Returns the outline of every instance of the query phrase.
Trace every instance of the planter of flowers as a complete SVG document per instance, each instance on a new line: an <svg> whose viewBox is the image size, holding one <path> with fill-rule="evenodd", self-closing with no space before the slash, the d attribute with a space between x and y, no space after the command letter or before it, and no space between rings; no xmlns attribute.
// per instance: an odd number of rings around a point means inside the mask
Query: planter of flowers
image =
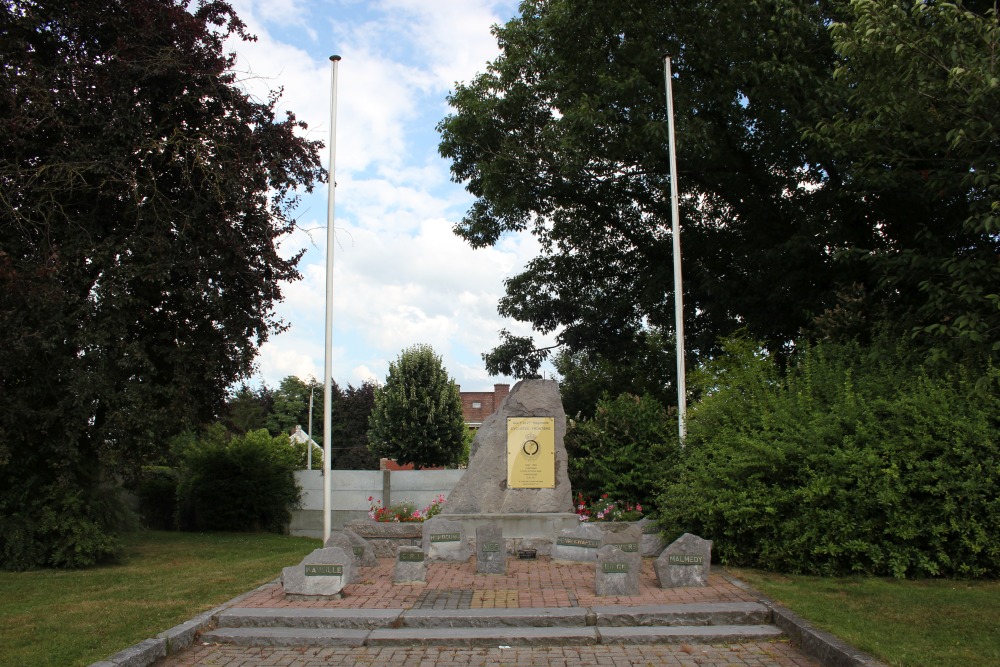
<svg viewBox="0 0 1000 667"><path fill-rule="evenodd" d="M372 546L376 556L382 558L395 558L399 546L420 546L422 542L422 522L438 514L445 500L444 495L440 495L429 505L420 511L411 501L403 501L384 508L379 501L370 496L369 520L358 520L349 522L345 527L367 540Z"/></svg>

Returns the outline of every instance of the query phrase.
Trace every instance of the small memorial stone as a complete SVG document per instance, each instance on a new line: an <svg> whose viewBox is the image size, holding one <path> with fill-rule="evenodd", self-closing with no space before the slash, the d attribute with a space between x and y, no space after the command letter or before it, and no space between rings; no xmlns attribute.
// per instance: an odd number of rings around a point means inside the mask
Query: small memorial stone
<svg viewBox="0 0 1000 667"><path fill-rule="evenodd" d="M689 533L686 533L664 549L654 563L654 568L661 588L698 587L707 586L710 572L712 542Z"/></svg>
<svg viewBox="0 0 1000 667"><path fill-rule="evenodd" d="M400 546L397 550L393 579L393 584L404 584L425 583L427 568L423 548L414 546Z"/></svg>
<svg viewBox="0 0 1000 667"><path fill-rule="evenodd" d="M477 573L492 574L506 574L506 562L507 554L501 526L495 523L484 524L476 527Z"/></svg>
<svg viewBox="0 0 1000 667"><path fill-rule="evenodd" d="M597 596L633 596L639 594L639 576L641 568L641 557L636 553L628 554L612 544L597 549L596 555L595 576L595 590Z"/></svg>
<svg viewBox="0 0 1000 667"><path fill-rule="evenodd" d="M642 534L640 526L636 523L615 523L613 524L596 524L604 530L604 535L601 546L612 545L616 546L626 553L633 556L638 559L641 558L640 546Z"/></svg>
<svg viewBox="0 0 1000 667"><path fill-rule="evenodd" d="M316 599L339 598L345 585L354 580L356 568L353 554L339 547L316 549L304 558L300 565L283 568L281 580L285 595L290 599Z"/></svg>
<svg viewBox="0 0 1000 667"><path fill-rule="evenodd" d="M333 531L324 546L325 548L336 547L340 547L346 552L352 554L354 558L354 564L359 567L369 567L376 566L378 562L373 549L366 540L350 530Z"/></svg>
<svg viewBox="0 0 1000 667"><path fill-rule="evenodd" d="M599 526L595 524L582 523L577 526L559 532L556 538L550 553L552 559L580 562L594 562L597 558L597 552L604 543L605 531Z"/></svg>
<svg viewBox="0 0 1000 667"><path fill-rule="evenodd" d="M466 562L472 555L463 523L459 521L453 521L436 516L424 522L423 527L423 549L428 561Z"/></svg>
<svg viewBox="0 0 1000 667"><path fill-rule="evenodd" d="M667 545L662 536L659 526L655 522L648 518L644 518L637 522L641 533L641 539L640 552L643 557L655 558L659 556Z"/></svg>

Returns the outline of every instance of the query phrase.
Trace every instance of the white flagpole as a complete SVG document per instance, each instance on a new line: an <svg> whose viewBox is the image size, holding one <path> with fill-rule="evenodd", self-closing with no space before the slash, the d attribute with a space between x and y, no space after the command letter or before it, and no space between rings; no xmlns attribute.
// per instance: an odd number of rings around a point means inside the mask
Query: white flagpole
<svg viewBox="0 0 1000 667"><path fill-rule="evenodd" d="M669 148L671 199L674 285L675 297L675 323L677 350L678 427L680 440L682 447L686 432L686 376L684 352L683 301L679 220L678 190L677 179L674 120L671 78L671 63L670 56L665 56L665 72Z"/></svg>
<svg viewBox="0 0 1000 667"><path fill-rule="evenodd" d="M323 520L323 539L324 545L331 535L331 451L332 429L332 348L333 326L333 265L334 243L335 177L337 81L338 64L341 58L338 54L329 57L331 62L332 72L330 114L330 146L329 155L326 263L326 310L325 333L324 394L324 428L323 495L324 499Z"/></svg>

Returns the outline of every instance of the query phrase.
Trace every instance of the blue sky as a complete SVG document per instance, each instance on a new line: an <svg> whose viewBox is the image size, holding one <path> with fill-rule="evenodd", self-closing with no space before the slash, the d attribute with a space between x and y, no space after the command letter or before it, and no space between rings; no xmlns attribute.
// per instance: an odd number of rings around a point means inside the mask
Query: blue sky
<svg viewBox="0 0 1000 667"><path fill-rule="evenodd" d="M420 342L432 345L463 390L484 390L511 378L487 376L480 354L496 345L501 327L523 335L531 332L526 325L499 317L496 308L506 278L518 273L539 248L530 235L509 235L493 248L473 250L451 231L473 200L463 187L450 181L447 162L437 155L437 123L450 112L445 98L457 82L468 82L499 54L490 28L517 15L517 2L480 0L236 0L233 5L259 41L229 45L237 52L241 85L263 99L270 89L284 88L279 108L290 109L309 124L308 137L329 140L330 54L342 55L338 76L334 297L333 376L340 383L358 384L368 378L384 381L389 364L406 347ZM282 241L283 253L307 249L299 267L304 279L286 286L278 313L291 327L262 346L257 379L275 387L287 374L322 379L324 336L326 188L304 199L298 213L301 230Z"/></svg>

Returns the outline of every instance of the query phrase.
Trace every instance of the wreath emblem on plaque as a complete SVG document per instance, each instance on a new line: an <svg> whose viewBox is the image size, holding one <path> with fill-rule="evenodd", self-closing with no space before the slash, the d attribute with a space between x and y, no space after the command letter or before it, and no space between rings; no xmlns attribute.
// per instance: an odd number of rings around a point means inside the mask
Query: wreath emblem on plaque
<svg viewBox="0 0 1000 667"><path fill-rule="evenodd" d="M538 454L540 447L537 441L533 439L527 439L522 446L522 450L526 456L533 456Z"/></svg>

